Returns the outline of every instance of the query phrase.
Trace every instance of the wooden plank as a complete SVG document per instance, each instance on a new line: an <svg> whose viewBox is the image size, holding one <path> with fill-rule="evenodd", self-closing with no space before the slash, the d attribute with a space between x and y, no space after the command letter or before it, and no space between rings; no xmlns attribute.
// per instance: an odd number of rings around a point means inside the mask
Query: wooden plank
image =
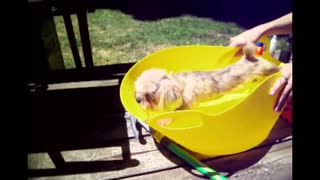
<svg viewBox="0 0 320 180"><path fill-rule="evenodd" d="M220 170L219 172L226 175L230 173L229 179L232 180L253 180L276 179L291 179L292 175L292 141L286 141L288 142L280 143L275 145L260 159L256 161L250 166L247 167L243 165L245 161L249 161L251 157L248 156L248 154L255 154L269 148L256 149L243 154L242 153L243 157L239 157L239 155L229 156L214 160L206 163L211 167L218 169L217 167L220 166L227 169L235 171L227 173ZM145 180L150 179L166 179L170 180L179 179L204 179L205 177L201 174L188 166L181 167L173 168L161 171L148 174L143 174L138 176L132 177L127 177L126 179L134 180L137 179ZM239 168L239 163L235 163L235 161L239 161L243 166Z"/></svg>
<svg viewBox="0 0 320 180"><path fill-rule="evenodd" d="M65 24L67 34L70 46L74 60L77 69L78 68L82 68L81 60L80 58L79 51L77 45L74 31L70 15L68 14L64 15L63 16L63 17Z"/></svg>
<svg viewBox="0 0 320 180"><path fill-rule="evenodd" d="M42 19L42 25L41 34L44 48L46 52L46 55L50 70L59 69L65 69L62 53L56 30L56 28L53 17L47 17Z"/></svg>
<svg viewBox="0 0 320 180"><path fill-rule="evenodd" d="M126 72L136 63L124 63L122 64L117 64L101 66L94 67L90 69L85 68L79 69L58 70L50 72L48 75L48 81L47 79L48 84L54 83L71 82L87 81L94 80L118 79L121 80Z"/></svg>
<svg viewBox="0 0 320 180"><path fill-rule="evenodd" d="M45 51L46 51L42 37L42 30L43 22L46 17L39 17L35 16L32 12L31 22L33 25L31 28L32 34L31 32L31 37L32 41L30 42L31 50L31 58L29 64L28 62L28 67L24 67L26 68L30 68L30 73L26 74L24 74L28 77L28 81L38 85L39 84L45 84L49 69L49 65L47 59L48 58Z"/></svg>
<svg viewBox="0 0 320 180"><path fill-rule="evenodd" d="M66 179L64 180L73 179L112 179L116 178L119 179L123 178L134 179L162 179L166 177L165 179L173 179L190 178L194 179L198 177L204 178L175 156L167 151L159 152L161 151L149 151L149 152L133 154L131 158L138 161L137 165L121 169L113 170L111 171L99 172L92 174L89 173L85 174L67 175L53 176L49 179ZM229 170L232 178L241 177L244 179L250 177L250 179L255 176L258 179L266 179L263 177L269 177L271 172L272 173L278 173L279 171L278 165L285 165L285 167L290 166L291 150L292 150L291 141L288 141L276 144L271 147L258 148L239 155L228 156L212 160L206 163L223 174L228 171L222 171L222 168ZM254 159L250 166L246 163L251 160ZM45 179L45 177L35 178L29 178L32 179ZM263 156L256 158L261 152ZM239 164L243 164L244 162L245 166L239 166ZM264 173L264 171L269 171L269 173ZM290 175L289 171L286 175ZM237 171L230 171L234 169Z"/></svg>
<svg viewBox="0 0 320 180"><path fill-rule="evenodd" d="M263 159L251 167L247 169L242 170L234 174L230 177L230 180L249 180L247 179L254 180L275 179L288 180L292 179L292 149L291 147L289 148L283 149L266 155Z"/></svg>
<svg viewBox="0 0 320 180"><path fill-rule="evenodd" d="M125 168L113 170L105 170L104 172L90 173L86 171L79 174L72 174L61 171L60 172L53 169L51 175L55 174L60 176L51 176L52 179L58 178L69 179L75 178L92 179L100 179L125 178L138 176L141 177L160 172L170 172L170 169L176 169L182 166L186 170L189 166L185 164L182 160L177 157L162 146L155 144L151 136L144 136L144 143L137 139L130 139L130 159L133 160L138 161L138 164L132 165ZM222 173L228 166L230 172L230 164L236 164L239 171L255 164L259 159L264 157L268 153L275 151L276 147L291 146L286 142L280 142L274 146L272 142L274 142L278 139L282 139L289 136L290 138L290 126L284 121L279 121L273 130L269 137L260 147L255 148L250 151L243 153L231 156L211 158L212 159L205 159L202 161ZM122 154L121 151L101 149L100 151L96 150L91 153L95 154L91 156L87 155L87 157L95 157L94 160L98 160L109 161L121 158ZM75 154L81 153L81 151L76 152L72 151L63 151L62 153L67 162L75 160ZM185 170L185 176L192 177L196 177ZM131 128L128 128L128 134L134 135L129 132ZM94 155L100 154L99 158ZM243 162L247 158L246 163ZM80 160L85 162L85 159ZM286 145L280 145L282 144L288 144Z"/></svg>
<svg viewBox="0 0 320 180"><path fill-rule="evenodd" d="M84 8L88 9L88 12L91 13L95 11L95 4L93 1L83 0L66 0L68 1L62 0L49 1L47 0L28 0L29 5L32 9L32 13L39 16L47 15L58 16L65 14L74 14L78 13L80 8Z"/></svg>
<svg viewBox="0 0 320 180"><path fill-rule="evenodd" d="M75 89L84 88L101 87L113 86L117 86L120 84L119 81L120 80L114 79L110 80L104 80L90 81L74 82L58 83L48 84L48 91L54 90L58 90Z"/></svg>
<svg viewBox="0 0 320 180"><path fill-rule="evenodd" d="M86 66L86 68L92 68L94 65L92 55L91 45L90 40L90 36L88 26L87 15L87 11L84 7L83 9L81 9L79 13L77 13L78 22L80 31L81 42L83 51L84 59Z"/></svg>

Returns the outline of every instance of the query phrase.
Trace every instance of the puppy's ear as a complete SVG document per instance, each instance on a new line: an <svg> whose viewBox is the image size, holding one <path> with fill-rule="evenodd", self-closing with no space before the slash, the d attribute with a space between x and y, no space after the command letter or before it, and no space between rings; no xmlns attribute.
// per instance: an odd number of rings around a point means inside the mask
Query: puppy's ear
<svg viewBox="0 0 320 180"><path fill-rule="evenodd" d="M158 100L158 108L161 109L169 111L175 110L179 108L183 103L183 98L182 93L178 85L174 80L168 78L164 78L159 84L159 87L155 95L157 100Z"/></svg>

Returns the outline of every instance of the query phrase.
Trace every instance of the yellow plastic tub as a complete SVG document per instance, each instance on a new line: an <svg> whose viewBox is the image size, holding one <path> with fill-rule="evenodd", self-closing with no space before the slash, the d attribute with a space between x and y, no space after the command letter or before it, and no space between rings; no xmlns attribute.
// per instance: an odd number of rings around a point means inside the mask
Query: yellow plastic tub
<svg viewBox="0 0 320 180"><path fill-rule="evenodd" d="M149 68L163 68L175 72L190 70L210 70L226 66L237 61L240 57L234 55L239 49L229 47L201 45L192 45L169 48L162 50L145 57L135 64L126 74L121 84L120 91L120 95L121 101L126 110L136 118L145 123L156 132L153 136L158 140L164 135L189 150L203 155L210 156L228 155L245 151L254 147L266 139L276 121L281 113L273 112L273 106L276 100L276 96L270 96L269 91L276 79L280 76L280 72L255 82L250 82L218 99L202 103L194 109L171 112L152 112L143 110L135 100L133 84L137 77L145 70ZM263 41L267 48L262 56L280 66L280 62L272 57L269 53L269 39L265 37L259 41Z"/></svg>

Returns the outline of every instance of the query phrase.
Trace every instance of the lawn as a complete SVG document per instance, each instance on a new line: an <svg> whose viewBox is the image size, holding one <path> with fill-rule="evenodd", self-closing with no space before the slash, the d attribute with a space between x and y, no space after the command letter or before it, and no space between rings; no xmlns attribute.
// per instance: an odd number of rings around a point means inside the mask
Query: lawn
<svg viewBox="0 0 320 180"><path fill-rule="evenodd" d="M202 18L186 15L152 21L140 21L135 19L131 16L116 10L97 10L93 13L88 13L89 28L94 64L97 66L119 63L134 62L151 53L167 47L196 44L219 45L228 45L229 38L245 30L234 23L221 22L206 18ZM62 17L59 16L54 18L56 26L66 68L75 68ZM78 46L81 51L81 46L80 42L79 29L75 28ZM78 24L76 16L72 16L73 24L76 28ZM83 60L82 54L80 54L82 59Z"/></svg>

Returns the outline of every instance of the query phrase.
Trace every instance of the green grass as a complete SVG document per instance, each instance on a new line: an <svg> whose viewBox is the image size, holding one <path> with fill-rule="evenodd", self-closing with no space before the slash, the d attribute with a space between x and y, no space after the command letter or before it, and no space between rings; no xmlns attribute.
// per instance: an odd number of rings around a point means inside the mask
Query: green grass
<svg viewBox="0 0 320 180"><path fill-rule="evenodd" d="M220 22L205 18L200 18L188 15L152 21L142 21L136 20L129 15L125 14L120 11L112 10L97 10L93 13L88 13L89 29L94 62L95 66L129 62L135 62L147 55L151 53L167 47L196 44L219 45L228 45L229 38L243 31L242 28L233 23ZM75 67L65 30L62 17L55 17L55 21L66 68L73 68ZM79 34L78 23L76 17L72 15L72 19L79 49L81 50L80 38ZM83 59L81 51L81 58Z"/></svg>

